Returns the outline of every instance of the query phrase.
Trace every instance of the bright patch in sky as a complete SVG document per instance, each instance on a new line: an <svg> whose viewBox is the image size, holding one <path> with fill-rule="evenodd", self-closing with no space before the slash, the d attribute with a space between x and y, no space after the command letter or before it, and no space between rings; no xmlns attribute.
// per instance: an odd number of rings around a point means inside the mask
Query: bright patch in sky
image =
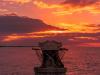
<svg viewBox="0 0 100 75"><path fill-rule="evenodd" d="M33 1L31 0L4 0L2 1L9 2L14 2L22 4L27 3Z"/></svg>
<svg viewBox="0 0 100 75"><path fill-rule="evenodd" d="M9 14L13 16L16 14L19 16L23 16L30 17L34 19L39 19L46 23L48 25L49 25L64 29L64 30L61 31L57 30L59 31L52 30L48 31L49 29L45 31L38 32L34 32L34 29L33 32L26 34L10 34L4 37L3 41L7 41L8 42L20 39L33 38L42 38L56 36L64 34L65 35L66 33L66 38L68 37L68 33L72 35L73 33L77 33L79 35L79 36L74 36L78 38L74 38L70 37L67 39L74 39L74 41L78 39L81 41L85 39L89 41L90 40L92 41L99 40L100 37L95 37L99 35L100 31L100 0L1 0L0 3L0 15L5 14ZM91 43L93 44L88 43L90 44L85 44L88 45L100 45L96 43L95 44ZM88 34L85 37L83 34L86 34L84 33ZM81 36L78 33L81 33L83 36ZM90 36L91 35L93 36Z"/></svg>

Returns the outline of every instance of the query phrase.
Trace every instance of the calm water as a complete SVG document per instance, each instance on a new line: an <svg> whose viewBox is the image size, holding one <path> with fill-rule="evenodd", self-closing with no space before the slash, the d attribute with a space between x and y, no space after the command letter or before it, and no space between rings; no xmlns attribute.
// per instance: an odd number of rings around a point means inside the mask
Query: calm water
<svg viewBox="0 0 100 75"><path fill-rule="evenodd" d="M0 75L34 75L33 68L33 67L38 65L39 63L39 61L37 57L36 58L36 54L34 50L33 52L30 47L30 50L29 48L25 49L22 48L18 49L20 48L13 49L15 48L8 48L10 49L4 48L0 48ZM65 55L63 59L63 62L68 70L67 75L100 75L100 50L96 49L98 50L93 49L87 50L86 49L84 50L79 49L81 50L69 50Z"/></svg>

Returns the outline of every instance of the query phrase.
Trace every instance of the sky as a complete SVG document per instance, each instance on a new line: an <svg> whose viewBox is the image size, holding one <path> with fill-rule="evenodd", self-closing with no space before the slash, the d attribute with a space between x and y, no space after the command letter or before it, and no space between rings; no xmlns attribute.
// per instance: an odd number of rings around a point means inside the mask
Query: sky
<svg viewBox="0 0 100 75"><path fill-rule="evenodd" d="M33 18L37 18L41 19L47 23L51 24L62 25L61 23L68 24L77 24L90 23L88 24L94 23L98 24L100 21L99 22L100 16L99 18L100 14L100 0L1 0L0 3L0 14L9 13L15 13L19 15L28 16ZM56 20L53 23L52 19Z"/></svg>
<svg viewBox="0 0 100 75"><path fill-rule="evenodd" d="M5 26L5 31L1 30L0 29L1 40L1 44L15 44L13 43L19 44L28 43L25 45L29 45L30 41L32 45L33 40L34 41L49 40L54 39L52 40L57 40L62 42L68 46L86 47L100 47L100 0L0 0L0 15L3 16L1 15L19 16L23 16L28 17L33 19L37 19L41 20L40 27L37 27L36 31L34 31L35 27L33 25L33 30L29 31L32 26L29 27L24 24L23 28L20 24L20 26L15 25L16 27L16 33L13 29L11 32L11 28L9 31L9 26L8 27L6 23ZM42 24L41 25L42 21L44 24L43 24L44 26L49 25L55 27L54 29L50 28L49 30L48 26L46 31L44 28L44 31L40 29ZM17 27L20 28L22 27L22 29L20 29L24 31L17 32ZM2 22L1 25L1 29L3 29ZM5 35L2 33L6 32L6 34ZM30 24L29 22L28 24ZM35 24L37 24L36 22ZM11 26L13 26L12 24ZM58 31L57 29L58 27ZM9 32L9 35L8 33Z"/></svg>

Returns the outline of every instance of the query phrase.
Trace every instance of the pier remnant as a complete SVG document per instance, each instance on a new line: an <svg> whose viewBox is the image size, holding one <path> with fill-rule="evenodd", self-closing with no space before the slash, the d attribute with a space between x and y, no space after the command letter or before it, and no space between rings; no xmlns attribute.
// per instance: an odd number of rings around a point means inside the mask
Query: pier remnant
<svg viewBox="0 0 100 75"><path fill-rule="evenodd" d="M41 60L41 65L34 68L35 74L36 75L66 75L67 69L65 68L63 63L62 62L62 58L64 54L63 55L64 51L68 50L69 49L62 48L62 43L61 42L53 41L43 41L45 42L40 42L39 45L40 49L41 53L40 51L42 62ZM34 51L34 48L33 49Z"/></svg>

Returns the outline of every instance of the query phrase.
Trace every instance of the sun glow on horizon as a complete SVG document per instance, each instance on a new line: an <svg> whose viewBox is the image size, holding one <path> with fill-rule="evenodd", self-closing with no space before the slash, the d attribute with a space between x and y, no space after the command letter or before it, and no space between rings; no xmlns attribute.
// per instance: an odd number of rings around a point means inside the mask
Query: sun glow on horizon
<svg viewBox="0 0 100 75"><path fill-rule="evenodd" d="M67 33L66 31L61 31L53 30L49 30L51 31L46 31L34 32L28 33L21 35L23 34L18 35L20 34L13 34L6 36L5 37L2 41L4 42L8 42L13 41L20 39L25 39L32 38L30 39L38 38L42 38L55 36L60 34Z"/></svg>

